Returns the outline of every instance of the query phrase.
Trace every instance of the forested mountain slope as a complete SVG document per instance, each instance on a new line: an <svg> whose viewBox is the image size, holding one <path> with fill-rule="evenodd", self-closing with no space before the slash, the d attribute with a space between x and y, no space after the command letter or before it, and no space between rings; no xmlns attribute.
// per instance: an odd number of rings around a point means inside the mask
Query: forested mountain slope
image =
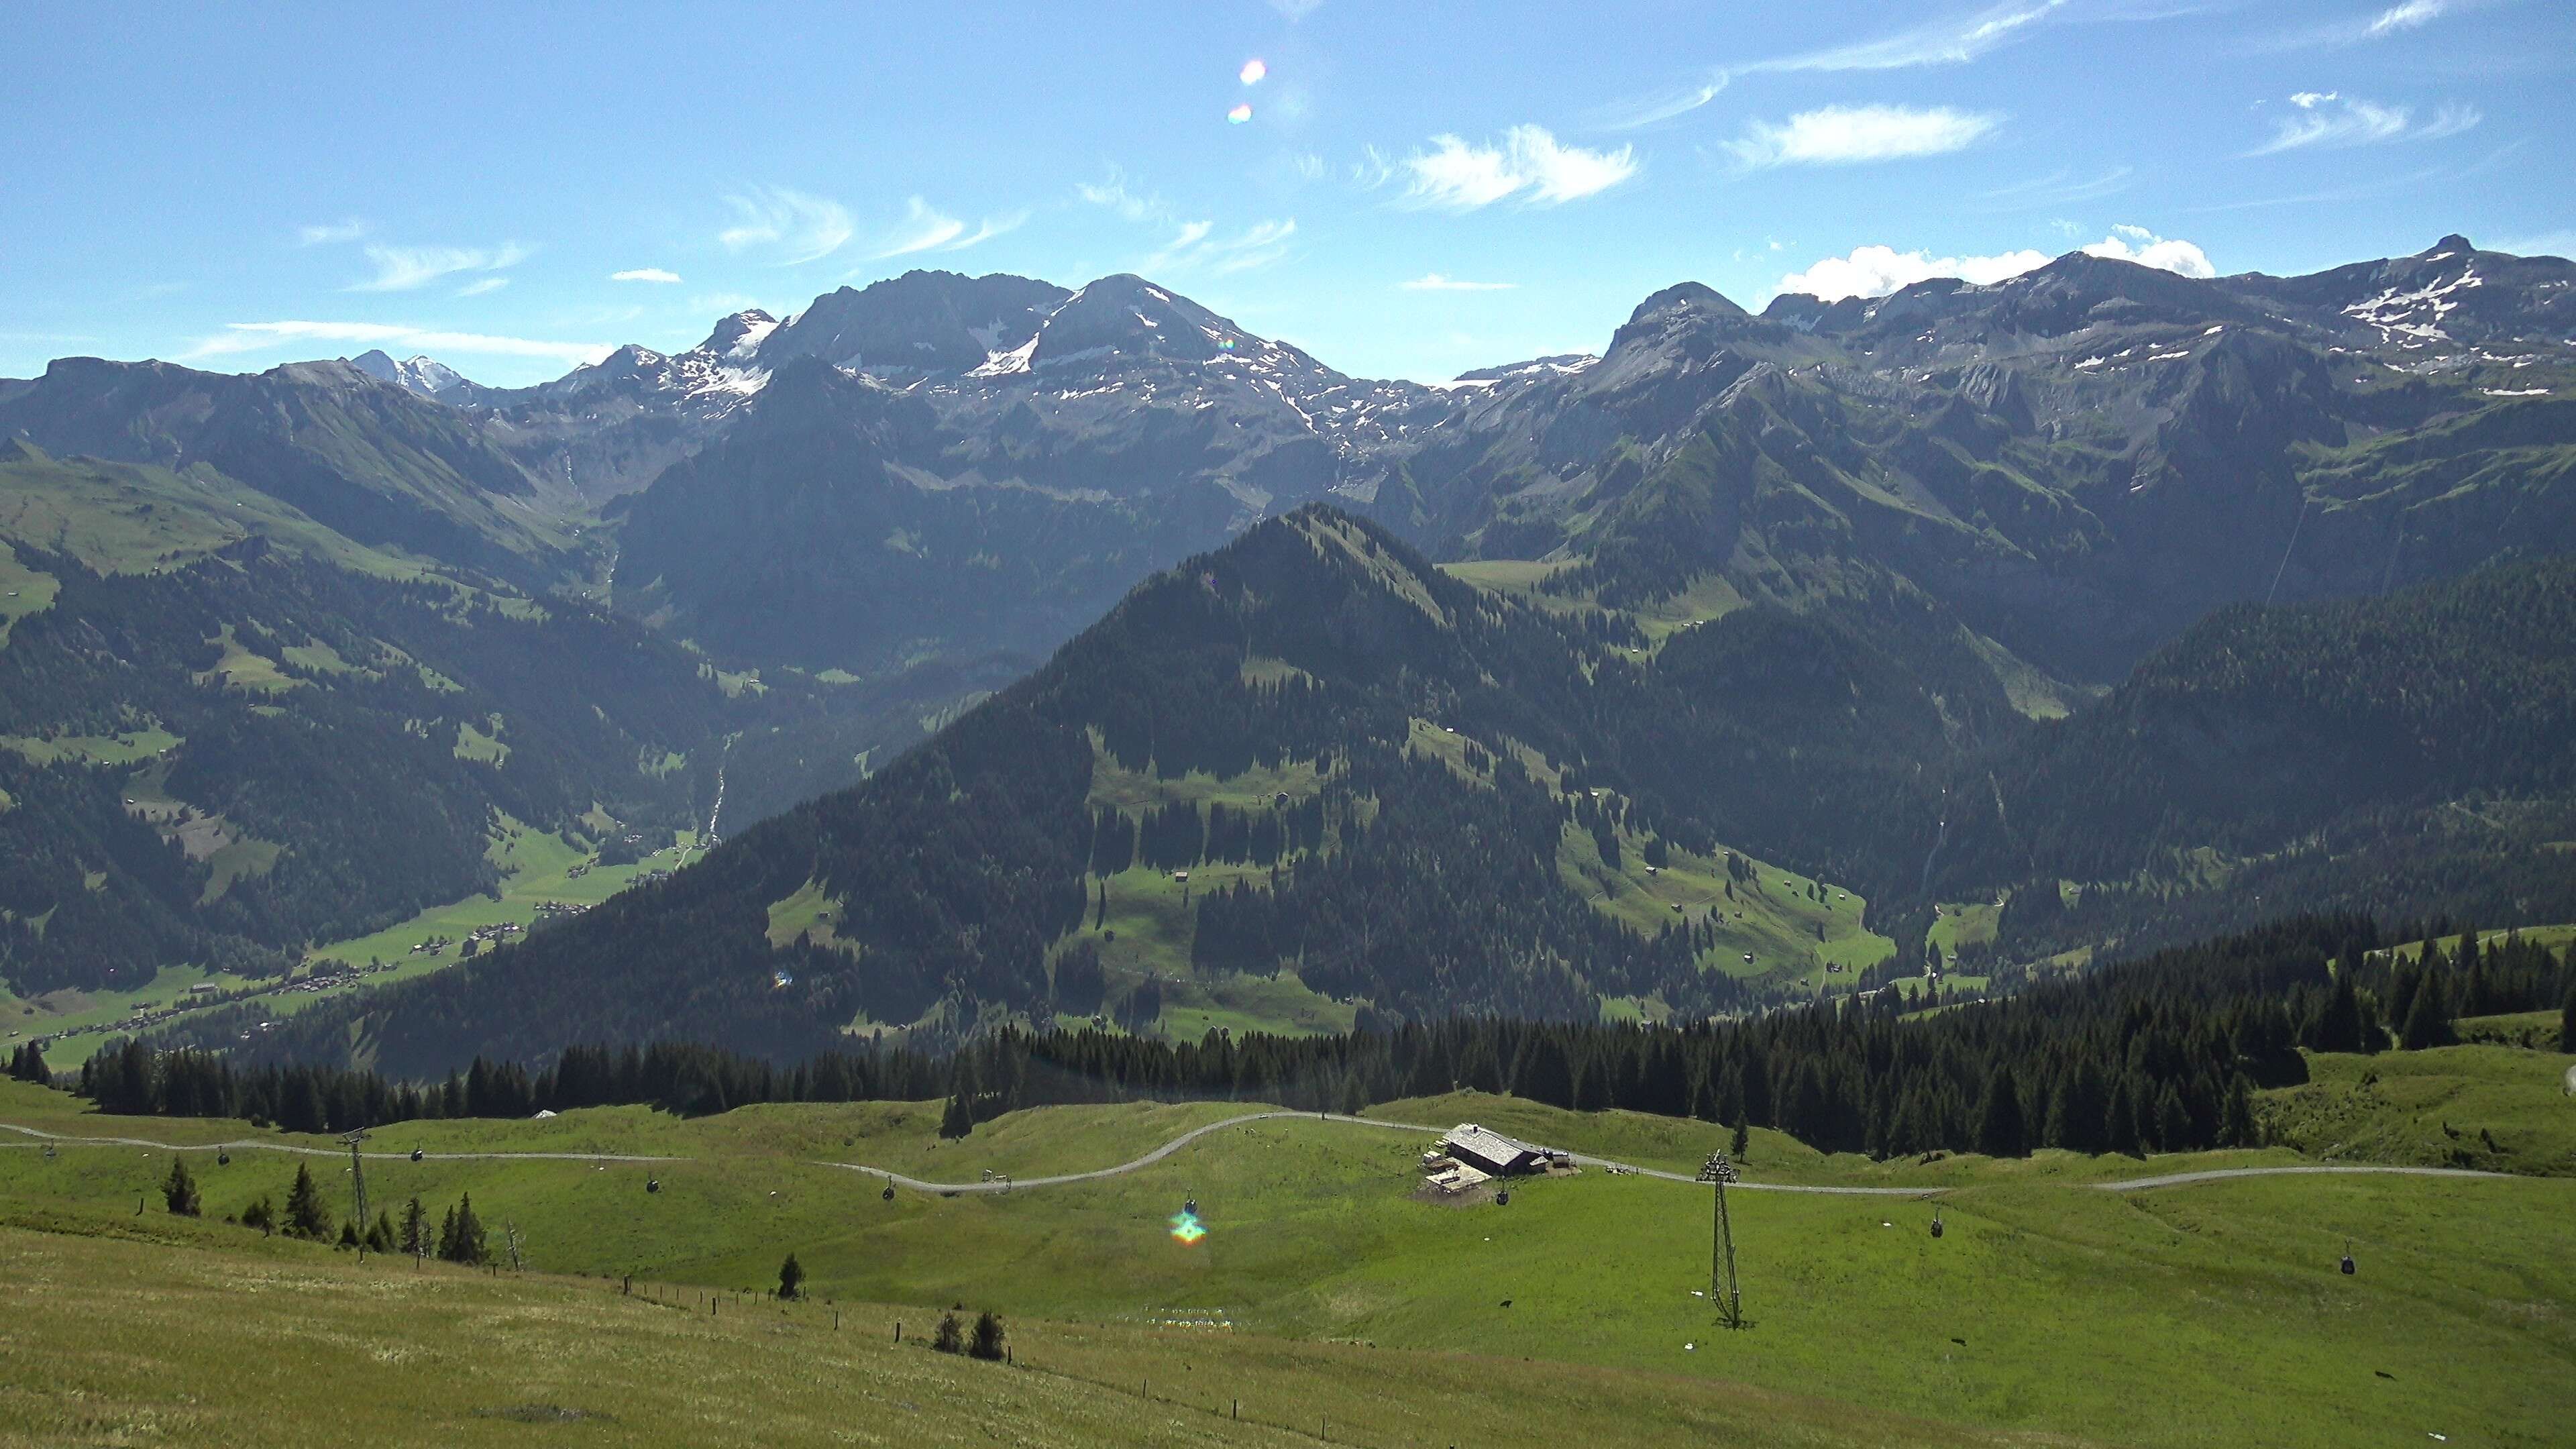
<svg viewBox="0 0 2576 1449"><path fill-rule="evenodd" d="M755 828L677 878L444 977L310 1019L280 1049L365 1055L398 1074L442 1069L481 1050L531 1057L571 1039L646 1040L677 1034L779 1056L813 1050L849 1027L957 1032L1000 1015L1156 1021L1179 992L1269 978L1388 1019L1481 1013L1588 1019L1616 1000L1687 1018L1805 994L1865 965L1907 970L1929 900L2017 891L2009 936L2028 943L2062 918L2023 899L2092 880L2094 939L2164 940L2184 921L2264 913L2254 857L2292 858L2326 824L2418 832L2481 791L2563 811L2570 797L2566 605L2576 563L2525 565L2372 602L2231 613L2174 646L2101 706L2049 727L2022 721L1997 687L1936 702L1880 639L1821 618L1756 604L1649 644L1631 616L1544 609L1449 577L1370 524L1307 509L1149 582L1051 661L864 785ZM2391 913L2486 901L2479 887L2366 854L2339 859L2341 899ZM2492 687L2500 713L2447 744L2391 735ZM1744 950L1786 895L1802 901L1803 956ZM1831 845L1803 878L1760 861L1773 834ZM2428 701L2357 718L2350 689ZM1867 925L1835 916L1872 881L1886 888Z"/></svg>
<svg viewBox="0 0 2576 1449"><path fill-rule="evenodd" d="M2413 914L2442 909L2497 922L2576 916L2576 559L2561 555L2371 599L2270 609L2242 606L2216 614L2152 656L2104 701L1964 769L1949 812L1949 837L1930 874L1935 893L1956 899L2022 878L2004 918L2005 945L2024 954L2143 934L2163 941L2292 906ZM2058 881L2091 883L2078 893L2060 893Z"/></svg>
<svg viewBox="0 0 2576 1449"><path fill-rule="evenodd" d="M729 734L819 712L820 685L729 693L707 662L596 606L560 597L537 600L477 573L362 546L273 497L198 463L182 474L147 465L56 459L15 440L0 444L0 806L0 978L19 993L143 985L164 965L191 963L269 974L291 965L308 943L359 935L495 884L487 852L505 827L581 833L702 823Z"/></svg>

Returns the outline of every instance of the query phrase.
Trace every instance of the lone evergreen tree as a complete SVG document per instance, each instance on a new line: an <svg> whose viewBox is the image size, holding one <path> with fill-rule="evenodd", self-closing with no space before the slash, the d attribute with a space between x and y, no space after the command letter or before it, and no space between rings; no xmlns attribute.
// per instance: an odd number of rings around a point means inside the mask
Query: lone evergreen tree
<svg viewBox="0 0 2576 1449"><path fill-rule="evenodd" d="M776 1296L783 1300L794 1300L800 1296L800 1286L806 1275L795 1254L791 1251L781 1265Z"/></svg>
<svg viewBox="0 0 2576 1449"><path fill-rule="evenodd" d="M299 1164L297 1175L290 1189L285 1208L285 1230L289 1236L319 1241L327 1237L331 1227L330 1215L322 1200L321 1193L307 1166Z"/></svg>
<svg viewBox="0 0 2576 1449"><path fill-rule="evenodd" d="M1004 1358L1006 1337L1003 1324L997 1315L988 1310L979 1314L972 1331L967 1353L974 1358L990 1361L1000 1361Z"/></svg>
<svg viewBox="0 0 2576 1449"><path fill-rule="evenodd" d="M1730 1145L1730 1156L1739 1163L1749 1159L1749 1124L1744 1111L1740 1106L1734 1119Z"/></svg>
<svg viewBox="0 0 2576 1449"><path fill-rule="evenodd" d="M960 1051L952 1073L951 1091L940 1129L941 1137L960 1140L970 1134L974 1125L974 1100L981 1092L971 1054Z"/></svg>
<svg viewBox="0 0 2576 1449"><path fill-rule="evenodd" d="M196 1217L201 1214L201 1201L199 1191L183 1159L174 1155L171 1169L162 1186L168 1211L174 1215Z"/></svg>
<svg viewBox="0 0 2576 1449"><path fill-rule="evenodd" d="M399 1245L402 1252L417 1257L426 1256L432 1246L426 1219L425 1207L416 1195L409 1200L400 1232Z"/></svg>

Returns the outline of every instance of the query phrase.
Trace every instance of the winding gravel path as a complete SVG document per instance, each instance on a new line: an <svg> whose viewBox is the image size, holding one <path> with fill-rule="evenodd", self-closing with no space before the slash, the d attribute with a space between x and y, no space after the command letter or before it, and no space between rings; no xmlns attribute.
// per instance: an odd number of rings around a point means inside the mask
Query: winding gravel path
<svg viewBox="0 0 2576 1449"><path fill-rule="evenodd" d="M0 1123L0 1131L16 1132L38 1141L0 1143L0 1148L36 1148L47 1144L125 1146L181 1152L214 1152L239 1149L336 1158L347 1156L346 1149L312 1147L261 1139L248 1139L209 1143L176 1144L132 1137L64 1135L15 1124ZM684 1158L588 1152L424 1152L422 1160L546 1160L591 1162L665 1163L689 1160ZM377 1152L362 1153L369 1160L408 1161L409 1151Z"/></svg>
<svg viewBox="0 0 2576 1449"><path fill-rule="evenodd" d="M1080 1172L1020 1177L999 1176L978 1182L944 1183L918 1179L887 1168L858 1163L824 1162L819 1165L866 1175L915 1191L945 1195L994 1193L1103 1180L1158 1164L1202 1137L1247 1123L1269 1120L1317 1120L1368 1128L1439 1136L1448 1128L1339 1114L1274 1110L1245 1113L1193 1128L1128 1162ZM2134 1192L2243 1178L2292 1175L2388 1175L2503 1180L2517 1175L2468 1169L2372 1165L2285 1165L2190 1171L2105 1182L2066 1184L2110 1192ZM210 1152L237 1149L337 1158L344 1151L257 1139L198 1144L174 1144L133 1137L67 1135L1 1122L0 1129L37 1140L0 1143L0 1147L33 1148L49 1143L133 1147L182 1152ZM1742 1190L1841 1196L1925 1198L1956 1190L1944 1185L1902 1186L1822 1185L1740 1181L1733 1185ZM690 1161L681 1157L606 1153L529 1151L525 1152L429 1152L422 1160L521 1160L651 1164ZM1579 1153L1567 1154L1576 1164L1659 1180L1696 1185L1696 1176ZM371 1160L405 1161L409 1152L363 1153Z"/></svg>
<svg viewBox="0 0 2576 1449"><path fill-rule="evenodd" d="M2099 1190L2119 1192L2188 1185L2233 1178L2285 1175L2333 1175L2376 1174L2479 1179L2506 1179L2518 1175L2469 1169L2384 1165L2286 1165L2278 1166L2195 1171L2093 1184Z"/></svg>

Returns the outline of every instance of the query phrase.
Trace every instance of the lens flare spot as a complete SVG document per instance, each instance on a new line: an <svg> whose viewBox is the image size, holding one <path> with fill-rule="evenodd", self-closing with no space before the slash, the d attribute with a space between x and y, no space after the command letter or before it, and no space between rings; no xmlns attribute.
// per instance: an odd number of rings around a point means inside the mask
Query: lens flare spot
<svg viewBox="0 0 2576 1449"><path fill-rule="evenodd" d="M1208 1234L1196 1214L1185 1211L1170 1218L1170 1233L1175 1240L1185 1245L1193 1245Z"/></svg>
<svg viewBox="0 0 2576 1449"><path fill-rule="evenodd" d="M1247 122L1253 117L1253 109L1249 103L1241 103L1228 110L1226 118L1230 123L1239 125Z"/></svg>
<svg viewBox="0 0 2576 1449"><path fill-rule="evenodd" d="M1258 58L1253 58L1244 63L1239 73L1239 81L1246 86L1257 84L1267 76L1266 62Z"/></svg>

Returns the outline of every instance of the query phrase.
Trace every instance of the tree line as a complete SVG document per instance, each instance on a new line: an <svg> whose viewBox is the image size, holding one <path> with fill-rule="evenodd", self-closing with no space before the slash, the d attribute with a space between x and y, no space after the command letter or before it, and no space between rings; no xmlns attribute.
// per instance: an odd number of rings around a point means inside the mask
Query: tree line
<svg viewBox="0 0 2576 1449"><path fill-rule="evenodd" d="M2250 1092L2306 1080L2300 1051L2416 1050L2449 1042L2451 1015L2563 1007L2576 1033L2576 949L2555 952L2517 937L2482 943L2473 930L2400 959L2367 916L2316 914L2035 984L2005 999L1912 1015L1895 988L1808 1006L1680 1025L1574 1023L1493 1016L1385 1024L1314 1038L1214 1032L1190 1043L1099 1030L993 1030L941 1057L899 1048L825 1053L790 1068L704 1046L568 1047L542 1070L483 1062L435 1087L392 1083L370 1072L306 1066L234 1070L219 1057L126 1044L91 1059L78 1088L110 1112L255 1116L310 1132L437 1116L522 1117L536 1111L637 1101L681 1113L715 1112L754 1102L947 1099L942 1130L959 1137L1002 1113L1049 1104L1236 1099L1339 1112L1460 1089L1511 1094L1576 1111L1612 1108L1779 1129L1819 1149L1884 1157L1951 1149L2015 1156L2046 1147L2097 1153L2192 1150L2257 1142Z"/></svg>

